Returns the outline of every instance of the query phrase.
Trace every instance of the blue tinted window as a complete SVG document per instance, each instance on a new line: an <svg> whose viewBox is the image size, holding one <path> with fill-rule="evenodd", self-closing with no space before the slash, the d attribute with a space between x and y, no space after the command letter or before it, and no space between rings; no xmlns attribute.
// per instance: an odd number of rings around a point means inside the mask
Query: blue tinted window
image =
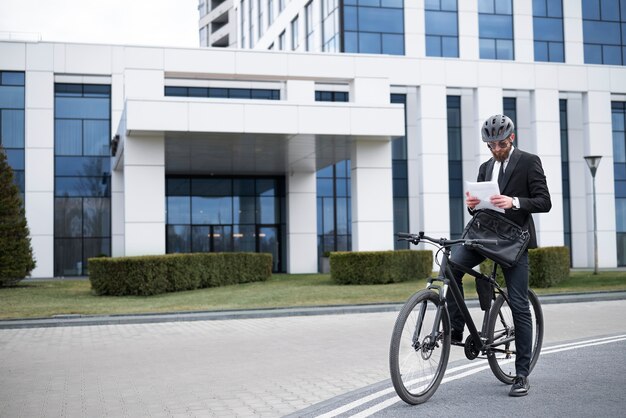
<svg viewBox="0 0 626 418"><path fill-rule="evenodd" d="M55 87L55 246L54 268L55 274L68 276L88 274L87 258L95 256L111 254L111 178L110 167L111 163L110 150L110 85L86 85L57 83Z"/></svg>
<svg viewBox="0 0 626 418"><path fill-rule="evenodd" d="M624 65L624 39L626 39L626 1L622 0L583 0L583 31L585 62L590 63L613 65Z"/></svg>
<svg viewBox="0 0 626 418"><path fill-rule="evenodd" d="M379 2L378 0L367 1L359 0L356 7L350 6L345 6L343 16L343 52L352 52L400 55L404 54L404 16L403 1L396 0ZM330 33L325 37L331 37Z"/></svg>
<svg viewBox="0 0 626 418"><path fill-rule="evenodd" d="M24 126L24 110L14 110L4 109L0 111L0 130L2 145L5 148L24 148L24 139L25 135Z"/></svg>
<svg viewBox="0 0 626 418"><path fill-rule="evenodd" d="M563 41L563 28L561 19L545 18L535 17L533 22L533 26L534 36L535 40L554 41Z"/></svg>
<svg viewBox="0 0 626 418"><path fill-rule="evenodd" d="M513 35L513 27L512 4L511 0L481 0L479 3L479 38L480 58L485 59L495 59L514 60Z"/></svg>
<svg viewBox="0 0 626 418"><path fill-rule="evenodd" d="M512 25L513 21L511 16L495 15L485 15L481 14L479 17L479 36L482 38L496 38L513 39L513 30Z"/></svg>
<svg viewBox="0 0 626 418"><path fill-rule="evenodd" d="M425 17L426 41L426 56L458 57L458 16L456 10L456 0L449 0L447 1L436 1L428 2L426 6Z"/></svg>
<svg viewBox="0 0 626 418"><path fill-rule="evenodd" d="M464 219L463 178L461 120L461 115L460 96L447 96L447 103L448 150L449 199L450 215L450 234L453 239L460 238L464 225Z"/></svg>
<svg viewBox="0 0 626 418"><path fill-rule="evenodd" d="M22 200L24 199L25 185L25 158L24 154L25 140L24 97L24 87L25 81L23 72L0 71L0 145L2 145L7 155L8 164L12 167L14 184L18 187Z"/></svg>
<svg viewBox="0 0 626 418"><path fill-rule="evenodd" d="M165 89L165 96L186 97L199 97L222 98L247 99L280 100L280 90L264 89L223 88L213 88L179 87L167 86Z"/></svg>
<svg viewBox="0 0 626 418"><path fill-rule="evenodd" d="M0 84L4 85L25 86L25 80L24 73L22 72L3 71L0 75Z"/></svg>
<svg viewBox="0 0 626 418"><path fill-rule="evenodd" d="M11 109L24 109L24 87L20 86L4 85L0 85L0 108Z"/></svg>
<svg viewBox="0 0 626 418"><path fill-rule="evenodd" d="M426 23L426 35L458 35L457 14L453 12L425 11Z"/></svg>

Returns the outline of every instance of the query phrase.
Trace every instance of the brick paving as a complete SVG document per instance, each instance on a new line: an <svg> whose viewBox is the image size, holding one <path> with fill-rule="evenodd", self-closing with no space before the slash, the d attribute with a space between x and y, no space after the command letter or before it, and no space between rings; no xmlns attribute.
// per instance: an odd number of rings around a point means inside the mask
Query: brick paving
<svg viewBox="0 0 626 418"><path fill-rule="evenodd" d="M285 415L332 397L384 380L388 376L386 360L389 337L396 313L381 313L212 321L17 329L0 329L0 417L275 417Z"/></svg>

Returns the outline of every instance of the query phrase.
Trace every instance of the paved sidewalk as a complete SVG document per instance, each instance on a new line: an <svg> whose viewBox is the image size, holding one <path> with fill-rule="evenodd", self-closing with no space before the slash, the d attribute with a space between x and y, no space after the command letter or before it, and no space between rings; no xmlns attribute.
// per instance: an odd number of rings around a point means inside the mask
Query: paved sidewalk
<svg viewBox="0 0 626 418"><path fill-rule="evenodd" d="M287 415L333 397L388 379L388 344L396 312L375 312L221 320L185 321L154 323L43 327L0 330L0 417L277 417ZM626 299L597 303L586 300L578 303L545 304L546 330L545 343L611 333L618 325L626 330L626 325L605 318L626 318ZM462 350L455 350L450 361L462 358ZM593 324L587 331L580 326L585 320Z"/></svg>

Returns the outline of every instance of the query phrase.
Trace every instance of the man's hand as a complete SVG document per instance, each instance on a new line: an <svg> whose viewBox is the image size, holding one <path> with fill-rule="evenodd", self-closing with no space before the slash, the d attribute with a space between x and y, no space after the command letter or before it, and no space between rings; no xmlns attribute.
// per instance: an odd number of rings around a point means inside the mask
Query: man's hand
<svg viewBox="0 0 626 418"><path fill-rule="evenodd" d="M508 196L502 195L495 195L490 198L490 202L495 206L502 209L511 209L513 206L513 198Z"/></svg>
<svg viewBox="0 0 626 418"><path fill-rule="evenodd" d="M473 210L480 202L480 201L481 200L474 196L470 196L469 192L466 192L466 204L469 208Z"/></svg>

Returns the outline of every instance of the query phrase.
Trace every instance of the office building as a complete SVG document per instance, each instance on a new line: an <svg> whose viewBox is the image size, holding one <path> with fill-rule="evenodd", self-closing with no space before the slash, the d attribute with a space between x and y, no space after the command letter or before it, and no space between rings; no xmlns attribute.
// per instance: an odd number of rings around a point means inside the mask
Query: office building
<svg viewBox="0 0 626 418"><path fill-rule="evenodd" d="M573 267L593 267L592 181L583 156L602 155L597 177L599 267L626 266L626 71L622 38L626 5L611 1L403 1L273 2L226 2L205 7L201 20L228 15L212 33L228 33L227 48L169 48L10 41L0 42L0 114L2 139L23 195L37 262L33 277L85 275L87 258L99 255L114 256L206 251L262 251L274 254L274 270L300 274L319 271L326 253L341 250L381 250L407 248L393 239L393 232L425 230L430 236L459 236L469 215L464 209L463 182L475 180L479 164L491 155L479 138L479 127L487 116L505 111L516 122L518 147L541 156L552 196L553 210L535 216L540 246L570 246Z"/></svg>

